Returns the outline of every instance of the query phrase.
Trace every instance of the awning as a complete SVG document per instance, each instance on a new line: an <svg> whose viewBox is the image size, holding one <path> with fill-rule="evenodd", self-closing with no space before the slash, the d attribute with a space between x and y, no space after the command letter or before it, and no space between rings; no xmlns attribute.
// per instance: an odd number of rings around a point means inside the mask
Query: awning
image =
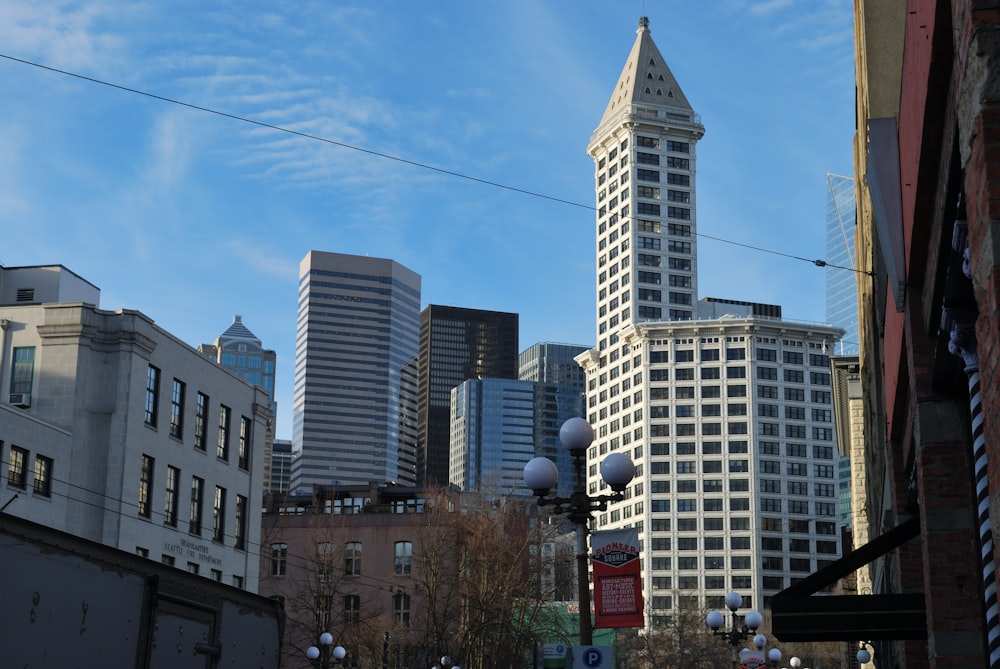
<svg viewBox="0 0 1000 669"><path fill-rule="evenodd" d="M923 593L814 596L817 592L920 534L919 518L914 516L888 532L776 594L771 598L772 632L782 642L803 641L857 641L927 639L925 600Z"/></svg>

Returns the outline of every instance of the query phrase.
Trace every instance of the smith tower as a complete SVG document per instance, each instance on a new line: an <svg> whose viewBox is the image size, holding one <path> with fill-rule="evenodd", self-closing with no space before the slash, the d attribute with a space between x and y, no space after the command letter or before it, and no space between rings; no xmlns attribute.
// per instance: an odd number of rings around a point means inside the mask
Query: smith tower
<svg viewBox="0 0 1000 669"><path fill-rule="evenodd" d="M740 591L746 608L768 607L773 595L840 556L836 478L837 455L829 355L844 331L831 326L783 320L780 307L732 299L698 298L696 282L695 147L704 129L652 40L644 17L625 67L588 149L596 164L597 226L597 347L575 357L586 373L586 416L597 432L588 452L588 493L603 492L597 464L615 450L631 456L637 472L623 499L595 515L596 529L638 528L643 551L643 587L653 623L674 614L684 600L709 608L722 608L726 591Z"/></svg>
<svg viewBox="0 0 1000 669"><path fill-rule="evenodd" d="M648 18L642 16L632 49L599 125L587 149L595 164L595 182L597 201L597 347L602 351L616 342L618 330L642 321L694 319L697 299L695 179L696 143L704 134L703 127L651 37Z"/></svg>

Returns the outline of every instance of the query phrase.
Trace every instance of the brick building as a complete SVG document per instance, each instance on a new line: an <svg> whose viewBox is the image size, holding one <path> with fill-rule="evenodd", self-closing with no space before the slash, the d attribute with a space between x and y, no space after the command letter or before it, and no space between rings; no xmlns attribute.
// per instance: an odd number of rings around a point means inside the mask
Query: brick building
<svg viewBox="0 0 1000 669"><path fill-rule="evenodd" d="M519 503L462 494L453 486L439 490L374 483L370 485L317 487L312 495L271 495L266 497L261 540L260 593L282 600L287 618L283 651L283 666L304 666L306 648L317 643L320 633L331 632L335 643L348 650L347 666L398 668L428 666L445 654L467 669L515 666L530 648L540 630L541 599L535 596L532 608L525 604L526 583L541 582L541 577L526 579L529 556L529 528L538 526Z"/></svg>
<svg viewBox="0 0 1000 669"><path fill-rule="evenodd" d="M1000 386L997 374L1000 361L1000 245L995 237L1000 206L1000 7L996 2L961 0L855 0L858 127L855 143L858 267L866 274L859 283L860 371L865 411L864 494L871 542L775 597L775 632L780 639L838 639L871 642L875 667L1000 667L1000 637L993 529L1000 518ZM809 595L819 586L858 568L872 581L872 592L819 605Z"/></svg>

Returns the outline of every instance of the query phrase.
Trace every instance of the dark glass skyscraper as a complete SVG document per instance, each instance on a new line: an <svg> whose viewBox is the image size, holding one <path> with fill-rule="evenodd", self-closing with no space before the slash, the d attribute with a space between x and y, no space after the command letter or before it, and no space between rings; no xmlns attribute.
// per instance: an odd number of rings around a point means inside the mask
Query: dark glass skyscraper
<svg viewBox="0 0 1000 669"><path fill-rule="evenodd" d="M466 380L487 378L518 379L518 314L429 304L420 315L420 347L418 363L418 436L417 478L420 485L448 484L449 480L451 390Z"/></svg>

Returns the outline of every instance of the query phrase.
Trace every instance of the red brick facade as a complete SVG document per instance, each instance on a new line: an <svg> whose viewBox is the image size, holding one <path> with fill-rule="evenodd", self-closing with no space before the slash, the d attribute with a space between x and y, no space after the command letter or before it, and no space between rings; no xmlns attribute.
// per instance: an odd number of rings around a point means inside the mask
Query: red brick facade
<svg viewBox="0 0 1000 669"><path fill-rule="evenodd" d="M871 471L886 470L885 479L867 481L868 513L873 535L881 534L913 514L921 518L920 540L906 544L871 566L876 592L924 592L927 641L877 643L875 667L1000 667L1000 624L996 615L995 562L1000 559L995 543L983 559L980 547L1000 525L1000 504L994 503L1000 484L1000 240L997 236L1000 214L1000 3L981 0L857 0L859 126L856 147L859 265L875 275L858 290L862 324L862 366L865 390L884 399L868 403L867 428ZM899 186L895 192L871 188L869 120L894 116L897 123ZM885 259L894 241L877 224L879 199L899 197L905 270L905 302L898 306L888 285ZM879 43L875 29L887 25L902 26L902 43ZM977 502L977 484L988 484L989 502ZM966 232L971 272L962 271ZM898 105L889 110L883 102L898 89ZM973 455L985 443L985 456Z"/></svg>

